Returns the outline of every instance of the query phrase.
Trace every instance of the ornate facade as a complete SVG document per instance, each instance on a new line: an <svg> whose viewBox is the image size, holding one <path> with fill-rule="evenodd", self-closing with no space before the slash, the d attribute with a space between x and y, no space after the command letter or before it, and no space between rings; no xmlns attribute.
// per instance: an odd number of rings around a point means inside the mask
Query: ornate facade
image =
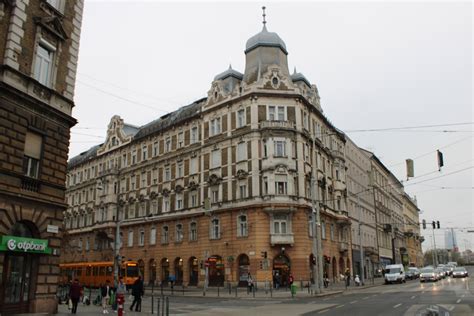
<svg viewBox="0 0 474 316"><path fill-rule="evenodd" d="M297 280L310 281L315 255L312 251L312 212L315 202L320 207L323 244L322 256L325 270L330 278L335 278L351 265L350 228L346 205L345 136L328 121L322 112L318 91L302 74L288 72L286 45L276 33L268 32L264 25L264 29L246 42L246 69L243 74L231 68L216 76L206 97L140 127L129 125L116 115L111 119L105 142L70 160L68 168L67 195L68 209L65 215L66 236L61 262L114 260L112 245L118 219L122 235L120 255L127 259L138 260L146 282L167 281L172 274L178 284L203 285L205 267L209 266L209 285L217 285L227 281L237 284L245 281L249 271L257 281L272 280L285 284L290 271Z"/></svg>
<svg viewBox="0 0 474 316"><path fill-rule="evenodd" d="M59 261L63 216L67 208L65 201L65 186L70 128L77 122L71 117L77 63L83 4L83 0L67 1L31 0L15 1L1 0L0 5L0 239L0 310L2 315L28 313L54 314L57 310L56 290L59 272Z"/></svg>

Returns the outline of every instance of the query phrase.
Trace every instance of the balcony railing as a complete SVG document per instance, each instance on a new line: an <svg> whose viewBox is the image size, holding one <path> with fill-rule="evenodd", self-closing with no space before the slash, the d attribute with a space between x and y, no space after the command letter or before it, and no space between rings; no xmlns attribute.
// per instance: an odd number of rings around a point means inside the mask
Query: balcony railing
<svg viewBox="0 0 474 316"><path fill-rule="evenodd" d="M264 121L260 122L260 128L279 128L290 129L294 129L294 123L290 121Z"/></svg>
<svg viewBox="0 0 474 316"><path fill-rule="evenodd" d="M286 234L271 234L271 244L274 245L284 245L282 244L289 245L293 245L294 243L294 237L292 233L288 233Z"/></svg>
<svg viewBox="0 0 474 316"><path fill-rule="evenodd" d="M38 192L39 190L40 185L40 181L36 179L28 177L22 177L21 182L21 188L24 190L34 192Z"/></svg>
<svg viewBox="0 0 474 316"><path fill-rule="evenodd" d="M346 242L339 242L339 252L344 252L348 251L348 243Z"/></svg>

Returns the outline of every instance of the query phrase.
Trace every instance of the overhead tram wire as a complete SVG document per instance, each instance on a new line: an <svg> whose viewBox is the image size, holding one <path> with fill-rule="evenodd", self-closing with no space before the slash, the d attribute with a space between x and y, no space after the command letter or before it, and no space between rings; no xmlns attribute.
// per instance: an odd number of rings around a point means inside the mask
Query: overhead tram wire
<svg viewBox="0 0 474 316"><path fill-rule="evenodd" d="M425 128L436 127L451 126L470 125L474 125L474 122L463 122L461 123L450 123L446 124L426 125L411 126L403 127L391 127L387 128L371 129L350 130L345 131L348 133L359 132L373 132L382 131L399 130L414 129Z"/></svg>

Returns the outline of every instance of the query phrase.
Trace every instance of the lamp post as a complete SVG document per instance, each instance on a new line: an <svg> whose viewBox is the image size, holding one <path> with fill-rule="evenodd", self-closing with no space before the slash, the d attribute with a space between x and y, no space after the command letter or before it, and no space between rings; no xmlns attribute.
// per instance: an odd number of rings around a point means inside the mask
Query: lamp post
<svg viewBox="0 0 474 316"><path fill-rule="evenodd" d="M317 182L316 167L317 155L314 156L312 163L311 185L312 207L312 225L313 229L312 244L312 251L316 259L316 264L312 266L313 275L314 279L314 283L312 284L313 292L317 293L321 293L322 289L323 273L322 250L321 239L320 214L318 198L318 189ZM316 139L313 144L316 148Z"/></svg>

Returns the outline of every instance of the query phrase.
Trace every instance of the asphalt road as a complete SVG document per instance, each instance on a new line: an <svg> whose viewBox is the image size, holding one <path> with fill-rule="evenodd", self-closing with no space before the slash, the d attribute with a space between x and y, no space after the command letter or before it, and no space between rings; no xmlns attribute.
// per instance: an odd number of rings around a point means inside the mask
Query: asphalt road
<svg viewBox="0 0 474 316"><path fill-rule="evenodd" d="M297 296L293 298L286 295L276 295L272 298L266 297L253 298L252 295L241 295L237 298L226 296L222 297L197 295L183 296L176 295L169 297L169 309L170 315L189 315L200 316L213 315L232 316L242 315L247 316L256 315L261 316L294 315L313 316L346 315L356 316L387 315L421 316L426 314L428 308L435 310L440 316L465 315L474 316L474 267L468 267L471 278L459 279L448 278L434 283L420 283L417 279L403 284L383 285L366 288L353 288L347 291L323 297ZM151 298L145 296L141 313L129 312L128 307L131 301L127 302L125 316L150 315L151 309ZM96 315L100 313L100 306L79 306L78 314L89 315ZM60 308L60 314L67 314L67 308L63 304ZM156 316L156 299L154 305L154 313Z"/></svg>

